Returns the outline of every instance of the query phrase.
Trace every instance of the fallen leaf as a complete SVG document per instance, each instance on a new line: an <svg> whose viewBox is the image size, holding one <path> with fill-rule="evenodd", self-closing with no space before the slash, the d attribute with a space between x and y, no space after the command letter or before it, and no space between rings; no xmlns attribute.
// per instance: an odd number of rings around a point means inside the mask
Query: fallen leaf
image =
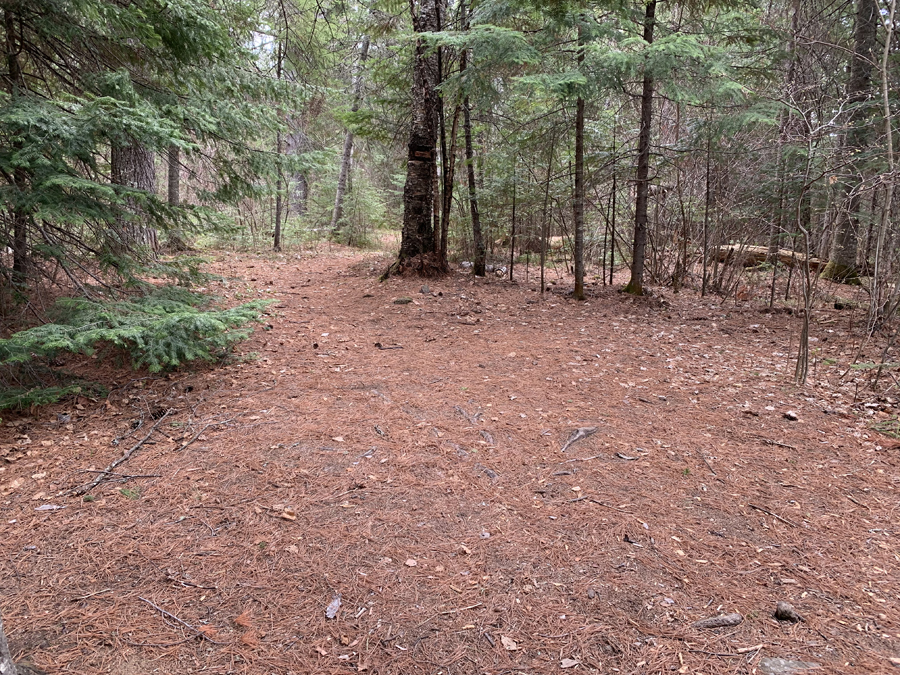
<svg viewBox="0 0 900 675"><path fill-rule="evenodd" d="M50 511L62 509L67 508L64 506L52 504L45 504L35 508L35 511Z"/></svg>
<svg viewBox="0 0 900 675"><path fill-rule="evenodd" d="M501 636L501 642L504 648L508 651L515 651L519 649L519 647L515 640L506 636Z"/></svg>
<svg viewBox="0 0 900 675"><path fill-rule="evenodd" d="M560 667L563 668L569 668L574 667L580 664L580 662L574 659L566 658L561 660Z"/></svg>
<svg viewBox="0 0 900 675"><path fill-rule="evenodd" d="M279 514L282 519L291 521L295 521L297 518L296 512L292 509L287 508Z"/></svg>
<svg viewBox="0 0 900 675"><path fill-rule="evenodd" d="M322 656L327 656L329 652L320 646L315 646L315 649L318 654Z"/></svg>

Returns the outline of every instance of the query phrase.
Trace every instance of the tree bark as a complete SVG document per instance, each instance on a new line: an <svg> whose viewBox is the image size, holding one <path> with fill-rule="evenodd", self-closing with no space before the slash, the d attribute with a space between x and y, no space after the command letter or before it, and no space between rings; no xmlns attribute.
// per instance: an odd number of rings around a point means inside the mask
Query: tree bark
<svg viewBox="0 0 900 675"><path fill-rule="evenodd" d="M584 116L585 102L583 97L579 95L576 102L575 141L574 190L573 200L574 222L574 284L573 299L578 300L585 300L584 289ZM579 23L578 30L578 52L577 61L580 70L584 60L584 47L583 28Z"/></svg>
<svg viewBox="0 0 900 675"><path fill-rule="evenodd" d="M22 284L26 281L28 262L28 214L20 203L14 203L10 209L13 223L12 241L13 267L12 279L15 284ZM6 36L7 91L12 99L17 98L24 85L19 55L20 47L16 26L16 18L12 9L4 9L4 25ZM16 195L16 202L25 189L28 179L26 171L18 167L13 173L13 185Z"/></svg>
<svg viewBox="0 0 900 675"><path fill-rule="evenodd" d="M871 130L867 122L868 107L866 103L871 97L871 80L876 42L877 23L880 18L878 0L858 0L854 36L854 52L851 59L847 91L848 102L851 107L847 131L844 138L844 150L850 174L840 183L839 190L843 204L835 223L835 234L828 262L821 277L850 284L858 280L857 259L859 216L861 201L859 189L862 182L860 158L870 143Z"/></svg>
<svg viewBox="0 0 900 675"><path fill-rule="evenodd" d="M469 98L465 97L463 105L466 163L469 192L469 197L475 253L473 264L473 273L477 276L484 276L486 264L486 249L483 234L481 229L480 214L478 207L475 168L475 162L471 128L471 124L469 104Z"/></svg>
<svg viewBox="0 0 900 675"><path fill-rule="evenodd" d="M0 675L17 675L18 671L15 663L12 657L4 630L3 626L2 615L0 615Z"/></svg>
<svg viewBox="0 0 900 675"><path fill-rule="evenodd" d="M339 173L334 206L330 228L332 234L336 234L339 230L343 211L343 202L350 170L354 135L352 131L348 129L345 136ZM353 84L353 101L351 107L351 112L358 112L361 103L362 95L363 71L370 44L370 38L366 35L362 39L359 55L359 61Z"/></svg>
<svg viewBox="0 0 900 675"><path fill-rule="evenodd" d="M446 160L444 166L443 179L441 224L439 256L441 261L446 263L447 257L449 222L452 203L455 174L459 114L461 107L458 103L454 109L453 121L451 126L449 150L446 154Z"/></svg>
<svg viewBox="0 0 900 675"><path fill-rule="evenodd" d="M643 280L647 234L649 187L649 173L650 141L654 84L652 75L645 66L642 90L636 185L635 223L631 277L625 291L637 295L644 295ZM655 22L656 0L650 0L646 5L643 39L648 45L652 44Z"/></svg>
<svg viewBox="0 0 900 675"><path fill-rule="evenodd" d="M180 205L180 148L174 144L169 146L168 153L167 197L169 205L176 207Z"/></svg>
<svg viewBox="0 0 900 675"><path fill-rule="evenodd" d="M402 271L404 264L412 259L429 253L433 247L433 223L432 219L434 180L433 165L435 161L438 128L437 61L436 54L431 53L424 40L419 39L415 46L412 120L408 147L407 175L403 196L404 212L401 245L397 262L388 270L387 274ZM413 26L416 33L436 31L438 24L438 0L423 0L417 6L413 0ZM425 272L423 260L418 271Z"/></svg>
<svg viewBox="0 0 900 675"><path fill-rule="evenodd" d="M156 174L154 153L142 145L136 142L126 146L113 146L111 150L111 178L113 183L133 189L143 191L151 195L156 192ZM154 255L159 249L156 230L142 221L141 209L132 200L131 209L134 215L134 221L121 223L122 242L127 249L136 246L148 248Z"/></svg>

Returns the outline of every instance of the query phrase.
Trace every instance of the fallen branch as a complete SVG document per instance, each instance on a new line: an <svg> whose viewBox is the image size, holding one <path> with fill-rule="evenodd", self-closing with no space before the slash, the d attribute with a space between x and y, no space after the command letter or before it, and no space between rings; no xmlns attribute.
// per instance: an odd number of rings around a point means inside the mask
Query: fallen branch
<svg viewBox="0 0 900 675"><path fill-rule="evenodd" d="M761 507L749 503L746 505L753 509L757 510L766 514L792 527L797 527L797 525L773 512Z"/></svg>
<svg viewBox="0 0 900 675"><path fill-rule="evenodd" d="M575 458L567 460L561 463L567 463L587 461L595 459L602 458L604 455L596 455L591 457L579 458Z"/></svg>
<svg viewBox="0 0 900 675"><path fill-rule="evenodd" d="M581 427L570 434L569 438L561 448L559 452L565 452L574 444L596 433L598 429L597 427Z"/></svg>
<svg viewBox="0 0 900 675"><path fill-rule="evenodd" d="M762 438L763 442L769 445L790 449L797 450L795 446L779 442L769 439Z"/></svg>
<svg viewBox="0 0 900 675"><path fill-rule="evenodd" d="M148 600L140 596L138 599L148 604L166 617L180 624L191 631L197 636L214 644L220 645L227 644L212 639L211 637L201 630L193 626Z"/></svg>
<svg viewBox="0 0 900 675"><path fill-rule="evenodd" d="M92 490L106 480L109 474L114 473L113 470L130 459L150 438L160 425L169 415L172 411L171 407L156 421L149 431L140 441L130 448L119 458L106 467L95 479L88 483L79 487L68 490L63 494L70 495L82 495Z"/></svg>
<svg viewBox="0 0 900 675"><path fill-rule="evenodd" d="M617 507L607 504L596 499L592 497L586 496L581 497L569 500L568 499L569 503L573 503L581 501L588 501L597 505L613 510L617 511L624 514L634 516L634 514Z"/></svg>

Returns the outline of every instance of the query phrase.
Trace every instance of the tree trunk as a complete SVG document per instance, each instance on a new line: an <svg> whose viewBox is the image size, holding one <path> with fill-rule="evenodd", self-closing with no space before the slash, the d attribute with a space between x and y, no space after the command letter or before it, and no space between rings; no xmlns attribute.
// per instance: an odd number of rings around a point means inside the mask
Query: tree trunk
<svg viewBox="0 0 900 675"><path fill-rule="evenodd" d="M839 190L843 204L837 216L834 237L828 263L822 273L822 277L836 281L851 283L858 281L857 259L859 216L861 200L859 189L862 182L862 162L857 159L869 145L871 132L867 119L868 109L867 102L871 94L871 82L877 26L880 15L877 0L858 0L855 24L854 52L851 58L850 71L847 87L848 102L851 108L847 131L844 140L844 154L848 158L850 175L840 183Z"/></svg>
<svg viewBox="0 0 900 675"><path fill-rule="evenodd" d="M330 228L332 234L336 234L340 228L343 209L343 201L350 171L354 134L348 129L345 136L334 206ZM358 112L362 98L363 69L368 53L370 41L368 36L363 36L360 48L359 61L356 74L353 83L353 102L351 106L351 112Z"/></svg>
<svg viewBox="0 0 900 675"><path fill-rule="evenodd" d="M643 280L647 231L649 188L649 174L650 140L654 84L652 75L645 69L642 90L636 186L635 223L631 277L625 291L637 295L643 295ZM650 0L646 5L643 36L646 43L652 45L655 19L656 0Z"/></svg>
<svg viewBox="0 0 900 675"><path fill-rule="evenodd" d="M459 114L461 106L457 104L454 109L449 150L447 154L444 166L442 195L443 199L441 218L440 247L439 252L440 260L446 264L447 257L448 237L450 213L452 207L453 187L454 187Z"/></svg>
<svg viewBox="0 0 900 675"><path fill-rule="evenodd" d="M463 105L466 163L469 192L469 197L475 253L473 264L473 273L477 276L484 276L486 263L486 249L481 227L477 198L474 154L469 106L469 98L465 97Z"/></svg>
<svg viewBox="0 0 900 675"><path fill-rule="evenodd" d="M167 194L169 206L180 206L180 148L174 144L169 146L168 153L168 159Z"/></svg>
<svg viewBox="0 0 900 675"><path fill-rule="evenodd" d="M573 202L574 220L574 286L573 299L578 300L584 300L584 154L584 114L585 102L582 96L578 96L576 103L575 144L574 188ZM580 69L584 60L584 43L582 27L579 23L578 32L578 52L577 61Z"/></svg>
<svg viewBox="0 0 900 675"><path fill-rule="evenodd" d="M17 668L14 662L10 651L5 633L3 628L2 615L0 615L0 675L17 675Z"/></svg>
<svg viewBox="0 0 900 675"><path fill-rule="evenodd" d="M278 168L278 176L276 182L275 209L275 219L273 237L273 250L279 253L282 249L282 240L283 204L283 190L284 186L283 173L280 166ZM279 131L276 136L276 152L280 159L283 150L282 143L282 135Z"/></svg>
<svg viewBox="0 0 900 675"><path fill-rule="evenodd" d="M152 195L156 193L156 177L154 153L138 143L125 146L113 146L111 150L111 177L113 183L136 190L140 190ZM141 209L131 200L131 209L133 213L133 220L121 223L122 244L129 249L136 246L148 249L154 254L159 250L156 230L142 221Z"/></svg>
<svg viewBox="0 0 900 675"><path fill-rule="evenodd" d="M180 207L180 148L174 144L169 146L167 160L167 192L168 202L171 207ZM168 244L170 248L176 251L185 251L188 247L184 239L184 235L180 229L173 229L168 234Z"/></svg>
<svg viewBox="0 0 900 675"><path fill-rule="evenodd" d="M433 166L435 159L438 128L437 59L423 39L419 39L416 44L414 62L413 104L411 128L408 146L407 174L403 197L404 212L401 245L398 260L385 274L401 272L408 261L431 252L433 245L433 223L432 219L434 180ZM416 33L436 31L438 26L438 0L424 0L417 6L413 5L413 26ZM420 260L419 272L425 272L424 260Z"/></svg>
<svg viewBox="0 0 900 675"><path fill-rule="evenodd" d="M13 272L12 279L15 284L23 284L26 278L28 263L28 239L27 234L28 214L19 202L19 197L24 191L28 180L27 171L18 167L13 173L13 186L15 194L15 202L11 207L11 215L13 222L12 244L13 264ZM19 59L20 46L16 30L16 18L12 9L4 9L4 25L6 36L7 91L12 99L18 98L20 90L24 88L23 76ZM18 142L15 147L21 147Z"/></svg>

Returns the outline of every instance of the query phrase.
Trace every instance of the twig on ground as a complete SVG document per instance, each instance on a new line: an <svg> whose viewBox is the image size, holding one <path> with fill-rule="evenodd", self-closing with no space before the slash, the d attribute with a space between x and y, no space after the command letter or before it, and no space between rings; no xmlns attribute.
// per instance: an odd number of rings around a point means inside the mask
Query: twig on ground
<svg viewBox="0 0 900 675"><path fill-rule="evenodd" d="M90 593L70 599L71 602L75 602L113 591L110 587L102 590Z"/></svg>
<svg viewBox="0 0 900 675"><path fill-rule="evenodd" d="M156 421L149 431L140 441L130 448L119 458L107 466L95 479L88 483L78 487L68 490L63 494L70 495L83 495L96 487L106 480L108 475L112 473L115 468L129 460L150 438L160 425L169 415L172 411L171 407Z"/></svg>
<svg viewBox="0 0 900 675"><path fill-rule="evenodd" d="M870 510L870 508L865 504L859 501L850 495L848 494L844 496L852 502L866 509L866 510Z"/></svg>
<svg viewBox="0 0 900 675"><path fill-rule="evenodd" d="M211 637L199 629L191 625L174 615L160 607L151 601L139 596L138 599L148 604L166 617L180 624L191 631L197 636L214 644L220 645L227 644L212 639Z"/></svg>
<svg viewBox="0 0 900 675"><path fill-rule="evenodd" d="M797 525L773 512L761 507L748 503L749 507L764 513L792 527L797 527Z"/></svg>
<svg viewBox="0 0 900 675"><path fill-rule="evenodd" d="M792 445L783 443L769 439L763 438L761 440L765 443L769 445L791 449L796 450L797 448Z"/></svg>
<svg viewBox="0 0 900 675"><path fill-rule="evenodd" d="M204 425L202 429L198 432L189 440L181 444L178 450L183 450L196 441L208 429L213 426L219 426L224 425L236 419L236 417L218 422L211 422Z"/></svg>
<svg viewBox="0 0 900 675"><path fill-rule="evenodd" d="M575 458L567 460L561 463L567 463L587 461L603 457L603 455L594 455L594 456L582 458Z"/></svg>
<svg viewBox="0 0 900 675"><path fill-rule="evenodd" d="M441 615L449 615L483 606L483 603L478 603L465 607L458 608L445 611L438 613Z"/></svg>
<svg viewBox="0 0 900 675"><path fill-rule="evenodd" d="M588 501L597 505L613 510L617 511L621 513L634 516L634 514L617 507L607 504L596 499L588 496L584 496L569 500L568 499L568 503L573 503L583 501Z"/></svg>
<svg viewBox="0 0 900 675"><path fill-rule="evenodd" d="M561 447L560 452L565 452L574 444L594 434L599 429L596 427L581 427L571 433L565 444Z"/></svg>
<svg viewBox="0 0 900 675"><path fill-rule="evenodd" d="M105 470L83 469L84 470L79 470L75 473L91 473L102 474L107 476L114 477L119 480L125 480L137 478L158 478L162 477L161 474L122 474L115 472Z"/></svg>

